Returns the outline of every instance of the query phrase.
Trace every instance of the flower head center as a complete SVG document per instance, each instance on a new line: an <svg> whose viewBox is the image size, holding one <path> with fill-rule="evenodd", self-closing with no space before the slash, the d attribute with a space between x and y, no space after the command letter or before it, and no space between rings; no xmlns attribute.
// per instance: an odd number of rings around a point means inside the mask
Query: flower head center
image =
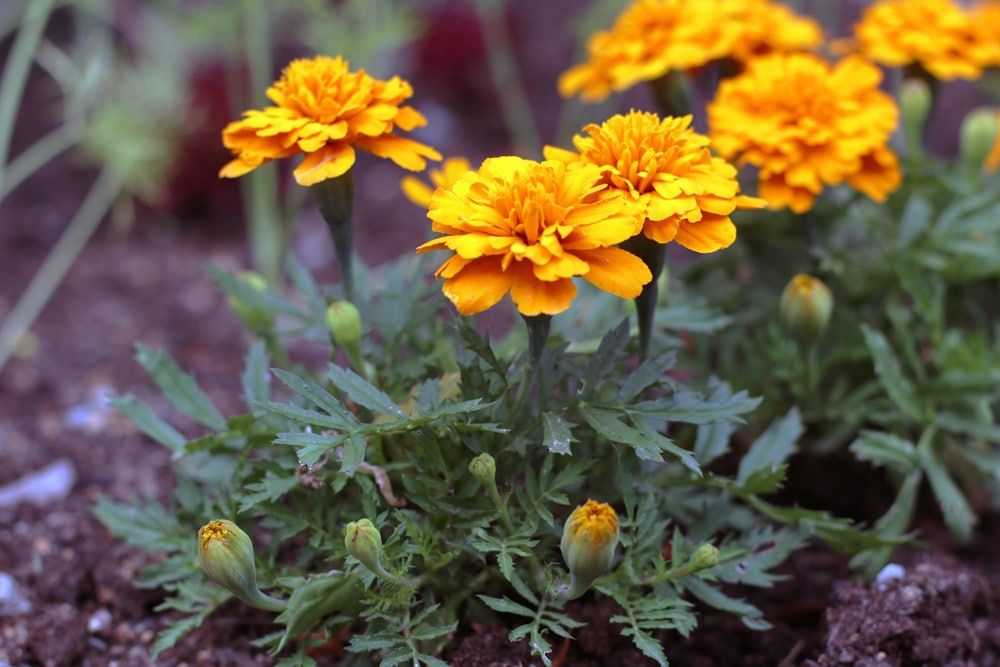
<svg viewBox="0 0 1000 667"><path fill-rule="evenodd" d="M214 542L227 542L231 533L222 521L215 520L202 527L199 532L199 537L202 548L204 549Z"/></svg>
<svg viewBox="0 0 1000 667"><path fill-rule="evenodd" d="M573 528L572 533L573 537L586 533L587 537L596 545L602 545L606 540L618 535L618 522L617 515L612 507L606 503L599 503L589 498L586 503L575 510L570 519Z"/></svg>

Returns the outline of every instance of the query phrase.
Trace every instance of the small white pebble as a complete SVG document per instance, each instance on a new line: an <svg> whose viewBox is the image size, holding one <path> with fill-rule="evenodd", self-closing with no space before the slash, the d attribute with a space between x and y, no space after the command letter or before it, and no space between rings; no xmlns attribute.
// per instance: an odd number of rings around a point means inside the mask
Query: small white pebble
<svg viewBox="0 0 1000 667"><path fill-rule="evenodd" d="M905 568L898 564L894 563L887 563L876 576L876 582L880 588L884 588L887 582L896 579L901 579L905 574Z"/></svg>

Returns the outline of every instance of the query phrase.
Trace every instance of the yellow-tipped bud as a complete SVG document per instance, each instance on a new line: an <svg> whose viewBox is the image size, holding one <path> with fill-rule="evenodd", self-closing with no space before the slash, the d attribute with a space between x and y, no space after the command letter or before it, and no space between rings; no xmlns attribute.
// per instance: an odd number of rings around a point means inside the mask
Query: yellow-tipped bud
<svg viewBox="0 0 1000 667"><path fill-rule="evenodd" d="M804 274L796 274L787 285L781 297L780 308L783 321L793 335L799 340L807 342L819 340L825 331L832 313L834 302L832 293L826 285L818 279Z"/></svg>
<svg viewBox="0 0 1000 667"><path fill-rule="evenodd" d="M496 468L495 459L487 453L483 453L473 458L468 467L470 474L482 483L487 485L491 482L495 480Z"/></svg>
<svg viewBox="0 0 1000 667"><path fill-rule="evenodd" d="M347 552L356 558L368 569L380 577L392 580L396 579L381 565L380 559L383 549L383 544L380 532L369 519L365 518L352 522L346 526L344 542Z"/></svg>
<svg viewBox="0 0 1000 667"><path fill-rule="evenodd" d="M226 520L214 520L202 527L198 534L198 557L200 565L208 577L231 592L238 598L249 605L272 611L280 611L286 606L284 601L268 596L260 591L257 584L254 552L252 542L249 536L233 522Z"/></svg>
<svg viewBox="0 0 1000 667"><path fill-rule="evenodd" d="M586 503L576 508L565 523L560 546L563 557L571 574L570 587L565 599L573 599L583 594L598 577L604 574L613 561L619 538L619 530L617 514L610 505L589 499Z"/></svg>
<svg viewBox="0 0 1000 667"><path fill-rule="evenodd" d="M703 544L693 553L689 563L691 572L703 570L718 565L720 561L720 554L718 548L710 544Z"/></svg>
<svg viewBox="0 0 1000 667"><path fill-rule="evenodd" d="M325 316L325 320L333 342L340 347L349 348L356 346L361 341L363 330L362 318L357 308L350 301L335 301L328 306Z"/></svg>
<svg viewBox="0 0 1000 667"><path fill-rule="evenodd" d="M227 302L233 311L248 328L254 331L259 331L269 329L274 321L274 314L256 308L239 298L230 294L227 298ZM238 278L255 290L262 292L267 288L267 281L261 274L251 271L244 271L237 274Z"/></svg>
<svg viewBox="0 0 1000 667"><path fill-rule="evenodd" d="M998 119L996 110L985 108L977 108L967 114L960 127L960 159L965 168L971 172L976 173L982 169L997 139L998 131Z"/></svg>

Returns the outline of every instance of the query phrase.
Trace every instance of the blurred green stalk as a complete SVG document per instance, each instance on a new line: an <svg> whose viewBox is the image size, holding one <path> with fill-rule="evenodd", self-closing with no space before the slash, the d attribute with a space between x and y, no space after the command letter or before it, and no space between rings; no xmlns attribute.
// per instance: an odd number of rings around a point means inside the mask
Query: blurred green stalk
<svg viewBox="0 0 1000 667"><path fill-rule="evenodd" d="M287 241L281 213L278 206L277 167L272 163L259 167L240 179L242 198L248 220L253 267L263 275L271 286L279 286L281 279L281 270ZM245 52L250 74L251 89L255 97L262 96L272 81L272 49L267 4L262 0L243 0L241 5L245 27Z"/></svg>
<svg viewBox="0 0 1000 667"><path fill-rule="evenodd" d="M109 167L104 167L75 215L0 327L0 371L5 364L20 338L26 333L45 306L73 263L108 212L122 189L124 175L117 173Z"/></svg>
<svg viewBox="0 0 1000 667"><path fill-rule="evenodd" d="M8 191L4 186L6 167L14 125L22 99L24 89L31 64L54 4L54 0L33 0L25 6L25 11L0 81L0 192Z"/></svg>

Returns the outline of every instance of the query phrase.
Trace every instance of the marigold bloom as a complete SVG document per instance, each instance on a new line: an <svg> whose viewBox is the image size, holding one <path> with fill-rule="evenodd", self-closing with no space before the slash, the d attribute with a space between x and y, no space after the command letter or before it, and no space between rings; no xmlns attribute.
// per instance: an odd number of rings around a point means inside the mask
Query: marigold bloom
<svg viewBox="0 0 1000 667"><path fill-rule="evenodd" d="M426 124L426 118L409 106L400 105L413 94L411 85L397 76L385 81L374 79L363 70L351 72L347 61L341 58L320 57L294 60L284 70L280 79L268 89L267 96L277 105L245 112L242 120L232 122L223 131L223 143L237 156L220 170L221 177L238 177L274 159L290 157L302 153L306 157L293 173L299 185L308 186L345 174L353 165L356 157L355 147L392 160L400 166L412 170L425 169L427 158L438 160L442 157L431 147L393 133L397 128L407 131Z"/></svg>
<svg viewBox="0 0 1000 667"><path fill-rule="evenodd" d="M889 66L903 66L917 63L941 81L959 78L974 79L981 75L983 67L995 62L1000 46L995 32L984 31L971 13L952 0L881 0L866 8L853 30L858 53L878 63Z"/></svg>
<svg viewBox="0 0 1000 667"><path fill-rule="evenodd" d="M794 275L785 288L780 299L780 310L783 321L793 335L798 339L806 342L819 340L827 328L834 306L833 294L827 285L818 279L803 273Z"/></svg>
<svg viewBox="0 0 1000 667"><path fill-rule="evenodd" d="M822 31L814 21L796 15L784 5L766 0L636 0L621 13L610 30L594 33L587 45L588 61L568 69L558 80L559 93L566 98L579 92L585 101L601 101L612 91L621 91L639 82L657 79L671 70L688 70L727 57L743 60L767 52L814 48L822 42Z"/></svg>
<svg viewBox="0 0 1000 667"><path fill-rule="evenodd" d="M422 181L412 176L407 176L402 179L401 186L404 195L415 204L425 208L429 206L430 200L435 187L449 188L453 185L467 172L471 170L471 166L468 160L462 157L452 157L444 160L440 169L431 169L427 172L434 187L432 188Z"/></svg>
<svg viewBox="0 0 1000 667"><path fill-rule="evenodd" d="M486 159L478 171L469 171L451 188L438 188L432 196L428 213L435 231L446 235L419 246L417 253L445 249L455 252L435 273L444 279L443 291L463 315L475 314L496 305L508 291L522 315L555 314L566 310L577 292L571 277L581 276L598 287L624 298L635 298L652 276L640 258L614 246L640 232L642 221L636 204L600 182L600 170L592 164L570 169L560 161L537 162L510 156Z"/></svg>
<svg viewBox="0 0 1000 667"><path fill-rule="evenodd" d="M761 208L765 201L740 195L736 168L722 159L711 155L708 148L709 138L690 129L692 116L659 118L656 114L633 111L626 115L615 115L600 125L592 124L583 127L588 136L578 135L573 141L578 153L549 146L545 148L545 157L573 164L593 164L600 167L603 181L611 188L624 191L642 206L643 234L659 243L674 241L691 250L706 253L728 247L736 238L736 229L729 216L736 209Z"/></svg>
<svg viewBox="0 0 1000 667"><path fill-rule="evenodd" d="M855 56L845 58L833 67L816 56L805 54L774 54L750 62L747 72L721 83L715 99L708 107L709 134L714 148L724 157L759 166L759 193L773 209L787 206L799 213L809 210L824 186L845 182L879 202L902 182L897 158L886 144L897 122L898 110L892 98L878 89L881 78L878 68Z"/></svg>
<svg viewBox="0 0 1000 667"><path fill-rule="evenodd" d="M586 503L577 507L566 521L560 545L562 554L573 578L572 589L580 594L598 577L608 569L614 557L615 549L619 540L619 530L617 514L610 505L589 499Z"/></svg>

